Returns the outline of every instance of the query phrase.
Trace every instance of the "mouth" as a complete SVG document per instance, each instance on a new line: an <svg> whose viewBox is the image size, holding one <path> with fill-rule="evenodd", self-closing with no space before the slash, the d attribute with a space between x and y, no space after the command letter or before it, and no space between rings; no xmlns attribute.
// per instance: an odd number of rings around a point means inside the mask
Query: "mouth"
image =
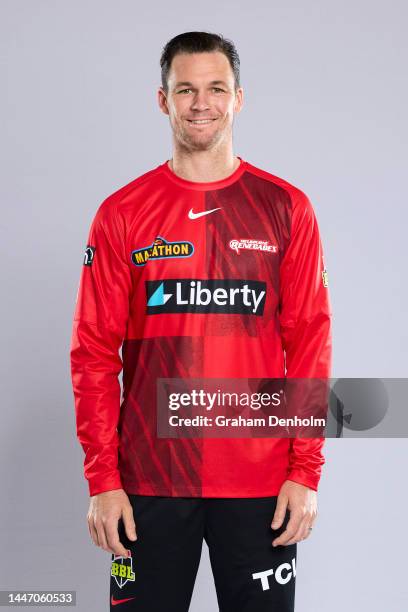
<svg viewBox="0 0 408 612"><path fill-rule="evenodd" d="M188 119L186 120L192 125L196 125L200 126L207 125L215 121L217 119L215 118L205 118L203 119L192 120Z"/></svg>

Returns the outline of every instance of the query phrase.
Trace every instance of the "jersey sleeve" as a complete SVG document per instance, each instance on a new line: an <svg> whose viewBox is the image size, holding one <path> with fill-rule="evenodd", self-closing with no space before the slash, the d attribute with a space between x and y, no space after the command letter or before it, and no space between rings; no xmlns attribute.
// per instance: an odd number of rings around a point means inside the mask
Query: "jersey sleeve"
<svg viewBox="0 0 408 612"><path fill-rule="evenodd" d="M281 262L280 279L280 321L282 344L285 354L286 378L315 378L327 380L331 375L331 353L332 349L331 330L331 322L332 314L322 245L317 220L311 202L302 191L297 190L292 197L293 204L290 242ZM322 467L325 461L323 453L324 438L298 438L291 438L288 479L317 490Z"/></svg>
<svg viewBox="0 0 408 612"><path fill-rule="evenodd" d="M70 352L71 374L75 405L77 436L85 454L84 463L84 474L88 482L90 496L122 487L118 466L119 435L117 429L120 411L120 383L118 378L123 364L119 353L126 331L129 309L129 298L131 287L130 269L125 256L124 233L115 203L108 198L98 208L89 230L83 266L81 271L73 322Z"/></svg>

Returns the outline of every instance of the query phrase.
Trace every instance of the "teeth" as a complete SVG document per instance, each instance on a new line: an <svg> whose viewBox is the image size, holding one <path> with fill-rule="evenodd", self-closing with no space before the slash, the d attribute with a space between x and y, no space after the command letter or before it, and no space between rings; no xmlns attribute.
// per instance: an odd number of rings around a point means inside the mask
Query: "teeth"
<svg viewBox="0 0 408 612"><path fill-rule="evenodd" d="M190 120L190 122L200 124L209 123L213 121L212 119L208 120Z"/></svg>

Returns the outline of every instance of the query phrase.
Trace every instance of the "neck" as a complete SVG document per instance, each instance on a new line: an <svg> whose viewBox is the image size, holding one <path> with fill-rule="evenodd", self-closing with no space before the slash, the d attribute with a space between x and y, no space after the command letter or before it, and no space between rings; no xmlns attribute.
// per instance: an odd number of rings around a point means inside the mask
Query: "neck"
<svg viewBox="0 0 408 612"><path fill-rule="evenodd" d="M200 151L188 151L176 146L173 149L173 155L168 165L175 174L184 179L196 182L210 182L224 179L230 175L238 168L240 161L233 153L231 146L220 149Z"/></svg>

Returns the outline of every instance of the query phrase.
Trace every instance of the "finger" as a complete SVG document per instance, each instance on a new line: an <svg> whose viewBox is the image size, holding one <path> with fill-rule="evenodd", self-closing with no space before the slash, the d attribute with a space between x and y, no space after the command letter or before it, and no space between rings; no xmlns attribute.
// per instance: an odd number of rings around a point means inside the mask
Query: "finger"
<svg viewBox="0 0 408 612"><path fill-rule="evenodd" d="M123 521L127 537L131 540L136 540L137 538L136 527L133 515L133 510L130 504L124 508L122 512Z"/></svg>
<svg viewBox="0 0 408 612"><path fill-rule="evenodd" d="M293 511L291 514L290 519L288 523L284 532L277 538L272 542L273 546L282 545L286 545L287 543L296 533L302 520L303 516L301 513Z"/></svg>
<svg viewBox="0 0 408 612"><path fill-rule="evenodd" d="M303 538L304 539L308 538L312 533L312 530L314 526L314 521L311 521L307 527L306 530L306 532Z"/></svg>
<svg viewBox="0 0 408 612"><path fill-rule="evenodd" d="M272 529L276 529L280 528L285 518L288 502L288 498L282 495L282 496L278 495L277 504L271 525Z"/></svg>
<svg viewBox="0 0 408 612"><path fill-rule="evenodd" d="M290 540L286 542L286 546L300 541L306 538L308 534L308 529L310 525L311 520L311 516L308 514L304 516L304 517L300 524L300 525L295 535Z"/></svg>
<svg viewBox="0 0 408 612"><path fill-rule="evenodd" d="M102 549L108 552L113 552L109 547L108 545L106 536L103 522L101 519L97 519L94 524L97 532L99 545Z"/></svg>
<svg viewBox="0 0 408 612"><path fill-rule="evenodd" d="M107 544L112 552L117 556L128 557L128 552L127 550L120 541L118 533L118 519L110 519L105 525L105 529L107 541Z"/></svg>
<svg viewBox="0 0 408 612"><path fill-rule="evenodd" d="M312 533L312 527L308 526L307 526L303 535L302 540L306 540Z"/></svg>
<svg viewBox="0 0 408 612"><path fill-rule="evenodd" d="M93 523L93 522L92 518L89 518L88 521L88 527L91 538L93 542L96 546L99 546L99 544L97 532Z"/></svg>

